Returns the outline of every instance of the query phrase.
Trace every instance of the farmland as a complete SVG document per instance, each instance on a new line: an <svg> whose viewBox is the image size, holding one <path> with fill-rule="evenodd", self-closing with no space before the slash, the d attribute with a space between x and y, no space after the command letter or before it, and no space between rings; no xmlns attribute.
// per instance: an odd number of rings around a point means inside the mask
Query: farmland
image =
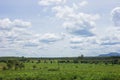
<svg viewBox="0 0 120 80"><path fill-rule="evenodd" d="M13 58L9 59L3 58L0 63L0 80L120 80L120 67L119 63L115 64L111 63L104 63L104 61L99 60L99 61L93 58L88 61L90 61L89 63L85 61L88 59L82 59L82 62L84 63L80 63L81 59L77 59L78 62L72 60L74 60L73 58L53 59L40 59L36 58L32 59L24 58ZM20 68L15 66L16 64L17 63L11 65L14 65L10 68L8 68L7 63L9 60L14 61L12 62L18 61L17 64L18 67L18 62L24 64L24 67ZM113 58L109 58L111 59L104 59L110 62L110 60L113 60ZM97 61L98 63L94 62ZM4 61L8 60L7 61L7 62Z"/></svg>

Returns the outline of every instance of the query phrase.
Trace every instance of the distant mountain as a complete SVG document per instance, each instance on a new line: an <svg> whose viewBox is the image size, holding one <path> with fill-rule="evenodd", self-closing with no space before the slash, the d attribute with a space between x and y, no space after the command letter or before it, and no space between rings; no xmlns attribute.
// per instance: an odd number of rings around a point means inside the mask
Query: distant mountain
<svg viewBox="0 0 120 80"><path fill-rule="evenodd" d="M120 58L120 53L116 52L110 52L112 53L104 54L100 54L99 57L109 57L116 56L114 57L119 56Z"/></svg>

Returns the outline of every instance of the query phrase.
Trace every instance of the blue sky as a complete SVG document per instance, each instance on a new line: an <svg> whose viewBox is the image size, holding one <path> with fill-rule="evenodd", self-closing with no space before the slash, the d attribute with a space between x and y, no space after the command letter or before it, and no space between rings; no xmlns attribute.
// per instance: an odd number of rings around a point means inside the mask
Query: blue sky
<svg viewBox="0 0 120 80"><path fill-rule="evenodd" d="M38 57L64 57L79 56L82 54L86 56L96 56L100 54L112 52L120 52L120 34L120 9L119 4L120 6L120 1L118 0L107 0L101 1L95 0L89 1L91 0L1 0L0 3L0 52L0 56L17 56Z"/></svg>

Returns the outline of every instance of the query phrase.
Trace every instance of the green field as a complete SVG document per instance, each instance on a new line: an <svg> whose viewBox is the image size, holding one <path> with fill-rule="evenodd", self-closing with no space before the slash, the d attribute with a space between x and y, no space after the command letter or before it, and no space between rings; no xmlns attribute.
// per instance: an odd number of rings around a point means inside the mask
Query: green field
<svg viewBox="0 0 120 80"><path fill-rule="evenodd" d="M28 62L26 62L24 63L25 67L24 69L12 70L13 69L9 70L2 70L2 67L7 65L4 63L0 63L0 80L120 80L120 65L115 65L107 64L109 65L101 64L82 64L76 63L78 64L72 63L58 63L60 64L56 63L39 63L33 62L35 63ZM34 68L32 67L35 66Z"/></svg>

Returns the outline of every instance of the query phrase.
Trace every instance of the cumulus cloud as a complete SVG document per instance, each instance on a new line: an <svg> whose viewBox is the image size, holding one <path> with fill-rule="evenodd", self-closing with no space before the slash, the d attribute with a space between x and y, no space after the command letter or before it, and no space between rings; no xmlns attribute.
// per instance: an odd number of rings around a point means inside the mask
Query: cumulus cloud
<svg viewBox="0 0 120 80"><path fill-rule="evenodd" d="M89 55L90 52L99 53L107 53L115 51L119 51L120 49L119 50L120 44L120 37L119 33L120 35L119 29L118 31L115 27L114 29L111 29L106 32L109 32L109 34L102 35L98 36L88 37L77 37L79 36L75 37L71 37L70 42L70 48L73 50L83 51L88 52Z"/></svg>
<svg viewBox="0 0 120 80"><path fill-rule="evenodd" d="M111 13L112 15L112 21L114 22L115 26L120 26L120 7L117 7L113 9Z"/></svg>
<svg viewBox="0 0 120 80"><path fill-rule="evenodd" d="M15 19L12 23L13 26L15 27L22 28L26 28L31 26L31 23L26 21L18 20L20 19Z"/></svg>
<svg viewBox="0 0 120 80"><path fill-rule="evenodd" d="M65 20L70 18L71 15L71 18L74 13L74 8L67 6L56 6L52 8L52 9L55 13L56 11L55 16L61 19L64 19Z"/></svg>
<svg viewBox="0 0 120 80"><path fill-rule="evenodd" d="M116 35L108 35L110 36L105 36L101 38L101 45L111 46L110 45L112 46L113 45L119 45L120 43L120 36Z"/></svg>
<svg viewBox="0 0 120 80"><path fill-rule="evenodd" d="M95 51L91 49L95 49L102 50L102 48L108 49L106 48L106 44L107 45L111 46L118 45L120 44L120 39L118 37L119 32L118 34L116 33L117 35L114 35L107 37L106 33L103 37L103 35L98 36L95 32L94 30L95 30L97 20L101 17L100 16L99 14L93 14L81 12L81 8L85 7L88 3L87 1L81 1L80 3L76 3L74 2L71 4L64 4L60 5L61 3L62 2L57 3L53 1L50 2L50 3L45 6L50 6L49 10L50 9L52 9L53 13L54 11L54 16L58 19L62 21L62 25L66 30L68 32L67 34L67 38L69 38L71 36L72 36L69 40L70 44L70 48L75 49L89 51ZM115 25L118 26L120 25L120 17L119 19L120 13L120 8L118 7L113 10L112 11L112 19ZM47 43L56 42L56 38L55 40L50 38L42 37L44 38L40 39L40 42ZM57 37L57 41L61 40L60 39L60 38L58 39ZM112 49L111 48L110 46L108 50ZM115 32L113 31L112 31L113 33ZM68 36L69 35L70 35L69 37Z"/></svg>
<svg viewBox="0 0 120 80"><path fill-rule="evenodd" d="M64 26L68 32L74 35L88 36L93 36L95 34L92 33L92 29L94 26L94 24L84 21L85 22L73 22L69 23L71 22L64 23Z"/></svg>
<svg viewBox="0 0 120 80"><path fill-rule="evenodd" d="M0 28L3 28L0 31L0 50L1 48L4 49L2 48L7 49L20 49L27 50L31 48L38 51L41 49L45 49L45 47L50 46L47 44L51 43L54 43L58 41L62 40L64 35L63 34L59 35L52 33L47 33L43 35L34 33L31 31L29 30L28 32L28 27L32 26L31 25L31 23L29 22L17 19L13 20L7 19L1 19L0 24L1 25ZM46 44L44 44L45 42Z"/></svg>
<svg viewBox="0 0 120 80"><path fill-rule="evenodd" d="M79 44L75 43L73 45L73 42L70 46L70 48L78 50L88 50L88 51L99 47L98 44L86 43L88 42L84 43L77 43Z"/></svg>
<svg viewBox="0 0 120 80"><path fill-rule="evenodd" d="M82 1L79 3L80 2L76 3L73 3L72 6L74 9L79 9L84 7L89 3L86 1Z"/></svg>
<svg viewBox="0 0 120 80"><path fill-rule="evenodd" d="M110 28L105 31L108 32L103 34L105 35L102 35L98 36L97 40L99 40L99 44L102 46L112 46L119 45L120 43L120 34L119 36L120 33L119 28L113 27Z"/></svg>
<svg viewBox="0 0 120 80"><path fill-rule="evenodd" d="M73 7L65 6L67 5L63 6L56 6L52 8L52 10L57 13L55 14L57 18L62 19L60 20L64 20L63 25L68 32L74 35L87 36L92 36L94 35L93 30L95 26L95 21L101 17L97 14L93 15L92 14L88 14L80 12L79 11L78 9L74 7L75 5L75 3ZM76 6L77 8L77 5Z"/></svg>
<svg viewBox="0 0 120 80"><path fill-rule="evenodd" d="M38 3L39 5L46 6L54 5L64 3L67 1L65 0L40 0Z"/></svg>
<svg viewBox="0 0 120 80"><path fill-rule="evenodd" d="M98 38L95 36L93 37L74 37L70 39L70 43L73 44L85 44L83 43L87 44L85 43L90 44L99 44L100 43Z"/></svg>
<svg viewBox="0 0 120 80"><path fill-rule="evenodd" d="M120 34L119 36L120 33L117 29L113 30L115 29L111 29L109 32L108 30L109 34L101 35L99 39L98 37L99 43L99 47L97 48L103 52L107 52L106 53L119 51L120 49L119 50L120 44Z"/></svg>
<svg viewBox="0 0 120 80"><path fill-rule="evenodd" d="M89 3L87 1L83 1L78 4L82 7L83 7L87 5Z"/></svg>
<svg viewBox="0 0 120 80"><path fill-rule="evenodd" d="M60 5L62 3L66 3L70 1L64 0L40 0L39 3L41 5L49 6L52 5L50 8L54 13L54 14L56 17L57 18L63 21L62 25L64 26L68 33L69 33L73 35L88 37L89 36L94 36L94 29L96 22L96 20L100 18L101 17L97 14L89 14L81 12L80 9L81 8L87 5L89 3L86 1L82 1L78 3L74 2L73 1L72 5L68 4L64 4Z"/></svg>
<svg viewBox="0 0 120 80"><path fill-rule="evenodd" d="M43 43L52 43L62 40L62 39L63 38L58 35L51 33L47 33L41 36L39 41Z"/></svg>
<svg viewBox="0 0 120 80"><path fill-rule="evenodd" d="M14 20L13 21L8 18L4 18L6 19L0 19L0 30L10 30L16 27L17 28L26 28L31 26L31 23L29 22L23 21L18 19Z"/></svg>
<svg viewBox="0 0 120 80"><path fill-rule="evenodd" d="M81 43L83 42L82 38L72 38L71 40L70 38L70 43L76 44Z"/></svg>
<svg viewBox="0 0 120 80"><path fill-rule="evenodd" d="M91 15L83 13L78 13L80 14L76 14L72 16L73 17L63 23L63 25L68 32L74 35L87 36L94 36L94 31L93 33L95 25L95 20L96 20L100 17L97 15Z"/></svg>
<svg viewBox="0 0 120 80"><path fill-rule="evenodd" d="M6 19L0 19L0 30L11 30L12 26L11 27L12 23L8 18L4 18Z"/></svg>
<svg viewBox="0 0 120 80"><path fill-rule="evenodd" d="M70 48L79 50L82 49L80 50L85 50L92 49L96 47L99 47L99 44L100 42L96 36L92 37L72 37L70 40Z"/></svg>
<svg viewBox="0 0 120 80"><path fill-rule="evenodd" d="M33 37L34 37L32 32L27 30L27 28L31 26L31 23L26 21L20 20L19 19L11 20L8 18L3 18L5 19L0 19L0 42L2 46L2 47L7 48L12 48L10 47L15 48L19 47L20 48L26 44L25 42L26 42L33 39Z"/></svg>

